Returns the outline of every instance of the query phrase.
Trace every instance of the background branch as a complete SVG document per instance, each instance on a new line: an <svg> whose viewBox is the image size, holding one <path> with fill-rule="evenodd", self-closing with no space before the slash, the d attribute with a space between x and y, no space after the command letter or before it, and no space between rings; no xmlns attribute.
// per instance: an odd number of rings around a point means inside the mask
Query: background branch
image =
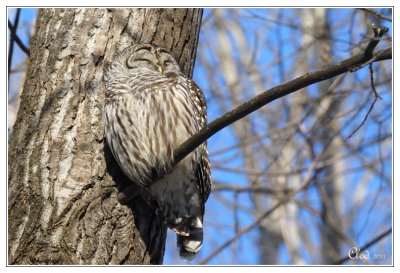
<svg viewBox="0 0 400 273"><path fill-rule="evenodd" d="M372 14L379 18L387 21L392 22L392 18L386 16L380 13L379 13L372 9L368 8L358 8L358 9Z"/></svg>
<svg viewBox="0 0 400 273"><path fill-rule="evenodd" d="M11 40L10 45L10 52L9 56L12 56L12 49L11 45L13 45L13 41L15 41L22 51L29 56L30 55L30 51L29 48L24 45L22 41L19 37L16 32L18 23L17 19L15 24L14 22L14 26L8 19L8 27L10 31ZM20 9L17 9L17 18L19 17L19 13ZM12 57L9 57L9 64L11 64L10 59Z"/></svg>
<svg viewBox="0 0 400 273"><path fill-rule="evenodd" d="M270 89L262 93L213 121L197 133L184 142L175 152L172 167L175 166L202 143L219 131L236 121L259 109L263 106L275 100L302 89L310 85L336 76L349 71L356 67L364 64L375 56L379 56L376 61L380 60L391 59L392 57L391 46L375 54L371 54L379 42L379 39L372 39L363 53L359 54L334 65L323 68L314 72L308 73L293 80ZM380 36L387 30L385 28L378 32ZM377 33L374 28L375 34Z"/></svg>
<svg viewBox="0 0 400 273"><path fill-rule="evenodd" d="M15 35L11 34L15 32L18 26L20 15L20 9L19 7L16 11L16 13L14 21L14 26L12 26L10 20L8 20L8 26L10 30L11 33L10 38L9 48L8 57L8 71L10 71L12 66L12 59L14 48Z"/></svg>
<svg viewBox="0 0 400 273"><path fill-rule="evenodd" d="M264 219L268 217L276 210L283 205L284 205L295 198L295 194L303 190L308 187L313 180L315 175L314 171L317 166L318 162L320 161L321 155L315 158L307 172L305 179L294 189L292 189L286 194L274 205L264 213L257 218L253 223L244 228L238 232L230 239L217 248L210 254L204 259L199 264L206 264L214 257L231 244L240 238L244 234L250 231L254 228L258 226Z"/></svg>
<svg viewBox="0 0 400 273"><path fill-rule="evenodd" d="M378 242L387 236L392 233L392 228L389 228L389 229L379 235L366 244L360 248L360 252L362 252ZM333 264L338 265L339 265L344 263L350 259L351 258L347 255L348 256L344 257Z"/></svg>
<svg viewBox="0 0 400 273"><path fill-rule="evenodd" d="M369 115L372 111L376 102L377 102L378 98L381 99L382 99L377 92L375 86L373 74L372 63L369 64L370 75L371 87L374 94L374 99L370 107L360 125L355 128L352 132L345 140L346 141L350 138L364 125L367 120Z"/></svg>

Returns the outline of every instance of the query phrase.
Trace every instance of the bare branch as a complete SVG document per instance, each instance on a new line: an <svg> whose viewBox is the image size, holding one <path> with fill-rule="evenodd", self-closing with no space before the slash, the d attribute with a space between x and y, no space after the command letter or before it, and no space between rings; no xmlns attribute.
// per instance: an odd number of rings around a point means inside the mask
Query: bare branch
<svg viewBox="0 0 400 273"><path fill-rule="evenodd" d="M355 67L359 67L374 58L374 61L388 60L392 58L392 50L391 46L374 54L373 51L381 39L372 39L363 53L356 55L341 62L313 72L308 73L295 79L278 86L272 88L260 94L239 106L210 123L184 142L179 148L174 151L174 157L171 165L171 169L200 145L217 132L255 111L269 103L294 92L302 89L308 86L353 70ZM137 196L140 192L134 184L131 184L118 194L118 200L123 204L125 204ZM154 182L161 178L164 174L169 172L168 169L165 173L157 174L152 179ZM377 32L374 25L374 32L382 35L388 30L384 27Z"/></svg>
<svg viewBox="0 0 400 273"><path fill-rule="evenodd" d="M376 47L380 41L383 35L387 33L390 30L386 27L378 27L374 24L372 24L372 28L374 33L374 38L371 39L366 48L364 51L365 59L366 57L367 61L359 65L353 67L350 71L350 72L354 72L369 64L370 64L375 61L375 59L379 57L379 53L374 56L373 52Z"/></svg>
<svg viewBox="0 0 400 273"><path fill-rule="evenodd" d="M244 234L250 231L254 228L258 226L262 221L270 215L277 209L281 206L284 205L291 200L295 195L297 193L307 188L312 181L314 180L315 176L315 169L323 154L321 154L314 159L309 168L305 177L304 181L295 188L285 195L271 208L261 215L251 224L244 228L238 232L230 239L216 249L202 261L198 264L205 264L224 249L237 240Z"/></svg>
<svg viewBox="0 0 400 273"><path fill-rule="evenodd" d="M262 93L213 121L183 143L174 153L174 158L172 166L174 166L210 137L225 127L257 110L263 106L282 97L304 88L310 85L339 75L351 71L354 67L358 67L372 59L375 55L380 56L374 61L390 59L392 58L392 50L390 46L384 50L378 52L374 55L372 52L379 42L379 39L372 39L368 45L364 53L359 54L334 65L323 68L314 72L308 73L293 80L270 89ZM378 34L381 34L386 29L384 29Z"/></svg>
<svg viewBox="0 0 400 273"><path fill-rule="evenodd" d="M371 87L375 96L373 101L369 109L361 123L357 128L352 131L352 133L343 141L346 141L354 135L365 123L368 118L369 115L372 111L376 102L377 102L378 98L381 99L382 99L378 93L377 92L375 86L373 74L372 63L369 64L370 75Z"/></svg>
<svg viewBox="0 0 400 273"><path fill-rule="evenodd" d="M378 98L382 100L382 98L378 93L376 90L375 84L374 81L373 73L374 73L373 71L372 64L369 65L370 77L370 81L372 90L375 96L375 99L379 99Z"/></svg>
<svg viewBox="0 0 400 273"><path fill-rule="evenodd" d="M279 194L283 194L287 193L291 191L292 190L288 188L284 189L274 189L269 187L263 186L257 186L253 185L249 186L241 186L233 184L213 183L212 188L212 192L219 191L233 191L236 195L236 193L249 192L256 193L275 194L273 195Z"/></svg>
<svg viewBox="0 0 400 273"><path fill-rule="evenodd" d="M15 39L13 35L11 35L10 39L8 57L8 69L10 72L12 65L12 58L14 50L14 43ZM14 21L14 25L11 29L10 26L10 22L8 19L10 31L13 32L13 31L15 32L17 27L19 23L20 13L21 11L19 7L16 11L16 13Z"/></svg>
<svg viewBox="0 0 400 273"><path fill-rule="evenodd" d="M387 21L392 22L392 18L386 16L372 9L368 8L358 8L358 10L360 10L365 11L374 15L379 18Z"/></svg>
<svg viewBox="0 0 400 273"><path fill-rule="evenodd" d="M14 26L8 19L8 27L10 31L11 37L12 40L16 40L15 41L20 48L25 54L29 56L30 55L30 51L29 48L24 45L22 41L19 37L16 32L17 28L17 27L16 23ZM11 48L10 49L10 53L12 53L11 50ZM10 45L11 46L11 42Z"/></svg>
<svg viewBox="0 0 400 273"><path fill-rule="evenodd" d="M233 237L217 248L209 255L199 263L199 264L203 265L208 263L211 259L227 247L237 240L244 234L250 231L254 228L258 226L260 222L273 213L276 209L285 204L290 200L289 195L287 195L282 199L278 202L271 208L259 217L253 223L237 232L236 233Z"/></svg>
<svg viewBox="0 0 400 273"><path fill-rule="evenodd" d="M379 242L381 240L387 236L392 233L392 228L389 228L389 229L385 231L373 239L362 247L360 248L360 252L362 252L368 248ZM344 263L350 259L350 258L348 255L339 260L334 263L335 265L339 265Z"/></svg>

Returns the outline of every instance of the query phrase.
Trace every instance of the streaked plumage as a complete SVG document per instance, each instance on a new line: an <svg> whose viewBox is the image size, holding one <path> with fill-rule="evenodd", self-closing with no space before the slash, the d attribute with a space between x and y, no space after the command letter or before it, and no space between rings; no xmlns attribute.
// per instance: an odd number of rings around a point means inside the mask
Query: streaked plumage
<svg viewBox="0 0 400 273"><path fill-rule="evenodd" d="M211 183L210 169L206 145L202 145L189 155L171 170L171 165L174 149L178 148L183 142L206 125L206 105L203 93L192 80L183 75L175 59L164 49L148 44L137 44L124 50L116 56L106 73L104 78L106 85L106 99L104 112L105 132L107 142L116 160L126 175L135 183L145 190L159 205L165 216L168 227L177 233L181 256L190 258L199 251L202 243L203 233L202 225L204 212L204 205L210 193ZM161 179L152 184L153 178L163 174Z"/></svg>

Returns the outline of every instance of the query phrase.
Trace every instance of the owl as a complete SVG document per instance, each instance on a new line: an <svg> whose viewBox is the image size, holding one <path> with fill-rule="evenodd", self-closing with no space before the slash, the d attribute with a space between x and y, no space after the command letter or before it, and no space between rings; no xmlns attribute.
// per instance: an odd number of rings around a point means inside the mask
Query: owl
<svg viewBox="0 0 400 273"><path fill-rule="evenodd" d="M166 225L177 234L177 244L182 258L191 259L201 249L203 238L203 220L205 203L210 193L211 183L211 176L206 143L204 143L175 166L172 167L174 151L186 140L205 126L207 122L205 97L199 87L190 79L182 73L177 62L166 49L149 44L135 44L118 53L110 65L104 76L106 88L104 114L105 134L107 143L115 158L125 175L153 200L157 203L165 218Z"/></svg>

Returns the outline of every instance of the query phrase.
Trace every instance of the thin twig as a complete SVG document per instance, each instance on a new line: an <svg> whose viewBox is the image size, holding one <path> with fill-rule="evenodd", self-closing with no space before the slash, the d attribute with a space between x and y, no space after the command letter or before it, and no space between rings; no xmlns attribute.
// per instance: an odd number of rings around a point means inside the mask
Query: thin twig
<svg viewBox="0 0 400 273"><path fill-rule="evenodd" d="M279 194L283 194L287 193L291 191L292 190L288 188L280 189L275 189L265 186L254 186L256 185L248 186L240 186L232 184L213 183L212 188L212 192L219 191L231 191L235 193L235 194L240 193L248 192L255 193L260 193L276 195Z"/></svg>
<svg viewBox="0 0 400 273"><path fill-rule="evenodd" d="M355 242L337 227L336 226L332 221L333 220L329 220L329 217L326 217L325 222L326 225L334 232L336 236L344 242L345 242L349 245L354 246ZM322 217L323 213L323 212L317 209L316 209L306 202L301 200L294 199L293 202L309 211L311 213L315 215L315 216Z"/></svg>
<svg viewBox="0 0 400 273"><path fill-rule="evenodd" d="M261 221L268 217L271 214L278 208L282 205L287 203L287 202L290 198L286 196L278 202L274 206L259 217L251 224L238 232L230 239L216 249L209 255L198 264L202 265L206 264L219 253L238 239L244 234L250 231L254 228L258 226Z"/></svg>
<svg viewBox="0 0 400 273"><path fill-rule="evenodd" d="M234 205L233 209L234 221L234 230L235 234L238 234L240 232L239 215L239 203L238 198L239 196L237 192L235 192L234 195L234 201L233 205ZM238 254L239 244L237 243L234 248L234 256L236 260L237 262L238 260Z"/></svg>
<svg viewBox="0 0 400 273"><path fill-rule="evenodd" d="M370 75L370 79L371 87L374 93L375 97L375 99L379 99L378 98L382 100L382 98L378 93L376 90L374 79L373 73L372 62L369 66Z"/></svg>
<svg viewBox="0 0 400 273"><path fill-rule="evenodd" d="M29 56L30 55L30 51L29 48L24 45L22 41L19 37L16 32L16 27L8 19L8 27L10 31L11 37L11 39L15 40L15 41L20 48L25 54ZM11 44L10 45L11 47Z"/></svg>
<svg viewBox="0 0 400 273"><path fill-rule="evenodd" d="M386 16L372 9L368 8L358 8L358 10L360 10L365 11L374 15L379 18L387 21L392 22L392 18Z"/></svg>
<svg viewBox="0 0 400 273"><path fill-rule="evenodd" d="M14 43L15 39L13 35L11 35L10 38L9 48L8 59L8 71L10 71L12 66L12 59L14 48ZM17 8L15 17L14 22L14 26L12 27L10 27L10 22L8 19L9 25L9 27L11 32L15 32L16 28L18 27L20 15L20 8Z"/></svg>
<svg viewBox="0 0 400 273"><path fill-rule="evenodd" d="M297 193L307 188L310 183L314 180L315 176L315 172L314 172L316 168L318 163L322 157L323 153L318 156L318 157L314 159L306 174L303 182L301 183L294 189L280 199L275 205L260 216L251 224L238 232L230 239L216 249L198 264L205 264L209 262L212 258L241 237L244 234L250 231L254 228L258 226L263 220L273 213L276 209L290 201L293 197Z"/></svg>
<svg viewBox="0 0 400 273"><path fill-rule="evenodd" d="M345 142L350 138L364 125L367 120L369 115L372 111L376 102L377 102L378 98L381 99L382 99L378 93L377 92L375 87L373 73L372 64L373 63L369 64L370 76L371 87L373 91L374 95L374 99L369 109L361 123L357 126L357 128L353 130L351 134L344 140Z"/></svg>
<svg viewBox="0 0 400 273"><path fill-rule="evenodd" d="M362 252L378 242L387 236L392 233L392 228L389 228L389 229L385 231L360 248L360 252ZM350 259L350 258L349 254L341 259L333 263L336 265L339 265L344 263Z"/></svg>

